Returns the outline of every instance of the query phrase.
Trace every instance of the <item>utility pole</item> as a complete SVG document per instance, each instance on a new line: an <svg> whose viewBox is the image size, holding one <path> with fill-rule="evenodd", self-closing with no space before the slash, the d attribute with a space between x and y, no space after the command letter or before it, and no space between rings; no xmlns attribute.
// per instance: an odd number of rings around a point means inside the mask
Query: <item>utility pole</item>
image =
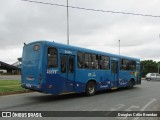
<svg viewBox="0 0 160 120"><path fill-rule="evenodd" d="M67 1L67 43L69 46L69 13L68 4L68 0Z"/></svg>
<svg viewBox="0 0 160 120"><path fill-rule="evenodd" d="M160 64L159 62L158 65L158 75L160 71L159 72ZM160 35L159 33L159 37L160 39Z"/></svg>
<svg viewBox="0 0 160 120"><path fill-rule="evenodd" d="M119 56L120 54L120 40L118 40L119 42Z"/></svg>

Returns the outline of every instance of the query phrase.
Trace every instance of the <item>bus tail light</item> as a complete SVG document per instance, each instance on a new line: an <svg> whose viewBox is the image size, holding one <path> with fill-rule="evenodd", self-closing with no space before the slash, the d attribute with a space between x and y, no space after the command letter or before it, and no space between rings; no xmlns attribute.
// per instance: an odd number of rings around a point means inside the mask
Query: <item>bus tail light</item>
<svg viewBox="0 0 160 120"><path fill-rule="evenodd" d="M34 80L34 77L30 76L26 78L28 79L26 80L32 80L30 81Z"/></svg>

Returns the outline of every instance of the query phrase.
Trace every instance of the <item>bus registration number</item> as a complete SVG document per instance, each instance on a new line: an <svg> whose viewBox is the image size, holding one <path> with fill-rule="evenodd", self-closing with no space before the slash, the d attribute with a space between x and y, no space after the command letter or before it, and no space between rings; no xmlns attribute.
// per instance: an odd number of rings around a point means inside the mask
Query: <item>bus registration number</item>
<svg viewBox="0 0 160 120"><path fill-rule="evenodd" d="M31 85L30 84L26 84L26 88L27 87L31 88Z"/></svg>

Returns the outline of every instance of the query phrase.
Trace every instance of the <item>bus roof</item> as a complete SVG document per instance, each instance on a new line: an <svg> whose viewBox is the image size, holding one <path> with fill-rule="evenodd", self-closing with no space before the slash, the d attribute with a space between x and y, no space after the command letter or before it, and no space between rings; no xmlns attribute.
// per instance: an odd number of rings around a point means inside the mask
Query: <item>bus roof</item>
<svg viewBox="0 0 160 120"><path fill-rule="evenodd" d="M140 61L140 59L126 56L115 54L110 53L106 52L99 51L91 49L87 49L87 48L80 47L69 45L64 44L60 43L57 43L53 41L54 42L43 40L39 40L41 41L35 41L28 44L27 45L38 43L42 43L43 45L43 43L49 46L53 46L57 47L55 46L67 49L77 50L78 51L83 51L81 52L85 51L85 52L98 54L112 56L110 57L115 57L127 59L132 59L133 60Z"/></svg>

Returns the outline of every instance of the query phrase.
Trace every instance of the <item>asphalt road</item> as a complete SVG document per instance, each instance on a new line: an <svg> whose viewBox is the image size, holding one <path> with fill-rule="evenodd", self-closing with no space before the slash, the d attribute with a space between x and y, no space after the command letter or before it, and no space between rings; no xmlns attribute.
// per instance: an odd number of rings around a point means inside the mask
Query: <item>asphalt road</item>
<svg viewBox="0 0 160 120"><path fill-rule="evenodd" d="M35 92L16 95L2 96L0 96L0 111L160 111L160 81L147 81L143 80L141 85L136 86L132 89L123 89L119 90L109 91L98 92L95 96L89 97L87 97L82 94L75 94L65 95L55 96L47 94L39 93ZM147 117L128 117L130 118L122 117L111 118L107 117L98 117L92 118L94 117L83 117L73 118L69 117L65 118L59 117L56 117L52 118L38 118L38 120L44 119L44 120L48 119L55 120L60 120L64 119L65 120L72 120L76 119L81 120L113 120L111 119L120 120L147 120L145 119L152 120L160 120L160 118L156 117L151 117L153 118Z"/></svg>

